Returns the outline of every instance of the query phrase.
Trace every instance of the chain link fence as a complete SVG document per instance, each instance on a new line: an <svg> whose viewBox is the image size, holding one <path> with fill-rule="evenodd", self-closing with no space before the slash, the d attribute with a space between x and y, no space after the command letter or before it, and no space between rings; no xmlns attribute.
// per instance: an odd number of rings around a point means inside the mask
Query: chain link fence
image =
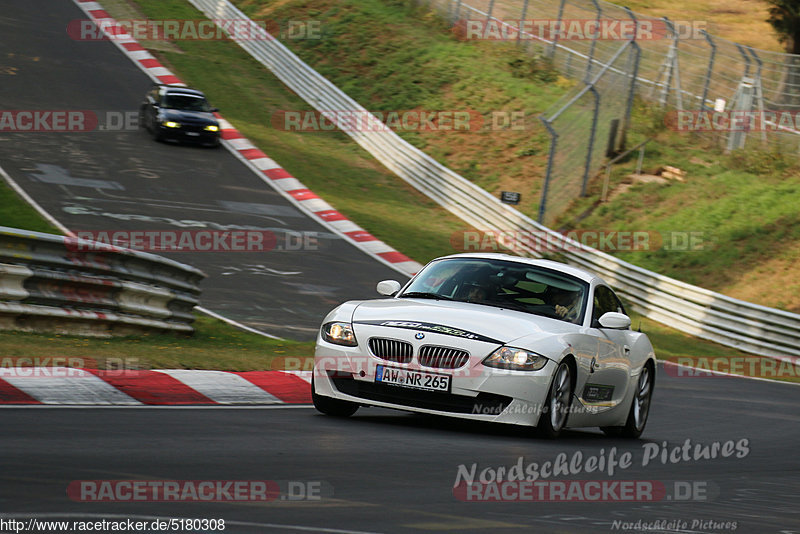
<svg viewBox="0 0 800 534"><path fill-rule="evenodd" d="M543 122L551 137L550 155L539 211L539 221L549 227L572 200L585 193L588 180L600 169L605 156L623 148L634 94L643 100L667 108L664 121L669 128L715 136L727 150L741 149L749 143L767 144L781 151L800 151L800 56L759 50L711 35L705 31L705 21L674 21L646 16L601 0L426 0L429 6L437 10L450 21L467 29L467 38L514 41L531 53L548 57L561 74L584 82L544 115Z"/></svg>
<svg viewBox="0 0 800 534"><path fill-rule="evenodd" d="M429 5L439 11L454 23L460 20L492 21L511 30L517 27L516 39L521 45L542 51L552 57L560 71L567 76L582 76L607 63L625 36L613 32L614 28L624 28L636 24L638 29L635 39L641 48L641 59L638 72L639 92L643 97L681 109L713 109L718 99L725 100L726 109L731 109L743 83L753 86L753 109L800 111L800 56L759 50L714 36L704 31L705 21L674 21L637 14L628 9L600 0L426 0ZM601 31L591 37L569 35L571 23L597 21L600 27L613 31ZM531 27L543 30L553 26L520 25L520 21L533 22L558 22L562 30L561 35L544 31L530 31ZM779 128L782 132L800 135L800 128Z"/></svg>
<svg viewBox="0 0 800 534"><path fill-rule="evenodd" d="M639 46L633 40L621 44L605 65L593 71L582 88L575 93L568 94L541 118L551 138L550 150L539 209L538 222L552 228L556 219L576 197L585 195L589 179L600 169L606 156L621 149L624 143L624 133L630 117L636 83L636 73L640 52Z"/></svg>

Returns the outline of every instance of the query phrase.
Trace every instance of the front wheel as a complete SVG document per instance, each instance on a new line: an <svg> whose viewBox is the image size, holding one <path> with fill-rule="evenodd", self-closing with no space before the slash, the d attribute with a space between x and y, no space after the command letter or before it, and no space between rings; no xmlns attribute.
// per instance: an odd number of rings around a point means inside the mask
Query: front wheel
<svg viewBox="0 0 800 534"><path fill-rule="evenodd" d="M559 436L561 432L566 425L571 404L572 392L572 382L570 365L562 361L556 371L544 407L544 411L541 415L537 428L538 434L544 438L553 439Z"/></svg>
<svg viewBox="0 0 800 534"><path fill-rule="evenodd" d="M627 420L625 426L611 427L601 427L601 429L607 436L635 439L640 437L646 425L648 417L654 383L654 377L651 365L648 363L643 367L638 380L636 392L633 399Z"/></svg>
<svg viewBox="0 0 800 534"><path fill-rule="evenodd" d="M358 404L323 396L316 394L313 376L311 385L312 393L312 401L315 408L320 412L327 415L339 417L348 417L354 414L359 408Z"/></svg>

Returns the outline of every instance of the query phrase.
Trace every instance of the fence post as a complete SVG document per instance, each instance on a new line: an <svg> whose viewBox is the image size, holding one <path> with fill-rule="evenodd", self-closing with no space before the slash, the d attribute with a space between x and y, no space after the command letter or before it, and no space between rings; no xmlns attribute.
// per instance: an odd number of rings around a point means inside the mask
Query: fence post
<svg viewBox="0 0 800 534"><path fill-rule="evenodd" d="M750 75L750 71L751 61L749 55L741 44L734 43L745 62L744 72L732 100L732 109L736 111L744 111L748 112L752 110L754 86L754 80ZM738 130L731 129L728 135L727 152L737 149L743 148L747 137L748 129Z"/></svg>
<svg viewBox="0 0 800 534"><path fill-rule="evenodd" d="M663 17L663 20L672 37L672 41L663 65L664 73L666 76L666 80L661 92L659 99L659 103L663 108L668 104L669 94L672 88L673 78L675 79L676 87L676 96L678 109L683 109L682 98L682 93L678 60L678 35L672 22L667 17ZM660 83L661 77L655 81Z"/></svg>
<svg viewBox="0 0 800 534"><path fill-rule="evenodd" d="M566 0L561 0L559 6L556 25L555 24L556 32L553 37L549 55L550 59L552 60L554 59L559 35L561 31L562 25L562 21L564 8Z"/></svg>
<svg viewBox="0 0 800 534"><path fill-rule="evenodd" d="M586 159L581 191L581 195L582 197L586 196L586 192L589 176L596 133L599 114L600 102L600 95L595 86L590 84L589 91L595 96L595 102L592 123L587 151Z"/></svg>
<svg viewBox="0 0 800 534"><path fill-rule="evenodd" d="M764 115L764 106L762 80L762 74L763 62L752 47L747 46L747 49L757 64L757 68L754 83L754 96L756 100L756 105L760 115L759 119L760 123L763 123ZM766 143L767 139L766 129L762 126L761 131L760 129L762 142Z"/></svg>
<svg viewBox="0 0 800 534"><path fill-rule="evenodd" d="M456 0L455 3L455 7L452 20L454 24L458 22L460 15L462 0Z"/></svg>
<svg viewBox="0 0 800 534"><path fill-rule="evenodd" d="M599 35L595 35L591 42L590 48L587 60L586 72L584 78L584 83L589 83L592 68L594 59L594 54L596 46L597 39L599 38ZM596 11L596 16L597 28L600 29L600 22L602 10L597 0L591 0L594 7Z"/></svg>
<svg viewBox="0 0 800 534"><path fill-rule="evenodd" d="M704 30L700 30L711 48L711 53L710 53L708 66L705 78L703 92L701 100L701 110L705 110L707 107L706 103L707 101L712 72L713 70L717 47L710 35Z"/></svg>
<svg viewBox="0 0 800 534"><path fill-rule="evenodd" d="M638 72L641 53L641 49L636 41L636 37L638 33L638 20L633 11L629 8L625 7L626 11L634 22L634 35L630 42L633 51L629 55L629 64L626 68L626 71L630 72L630 84L620 140L620 150L624 151L627 139L627 132L630 126L633 102L634 101L636 85L638 77Z"/></svg>
<svg viewBox="0 0 800 534"><path fill-rule="evenodd" d="M543 184L540 204L538 212L538 223L545 225L544 220L546 209L548 190L552 175L558 138L557 132L553 129L551 124L543 115L538 118L540 118L551 137L551 142L549 151L547 168Z"/></svg>
<svg viewBox="0 0 800 534"><path fill-rule="evenodd" d="M753 97L754 87L752 83L752 78L743 77L735 96L733 106L733 110L738 111L751 111L753 102ZM742 130L736 130L732 129L729 134L726 151L730 152L733 150L743 148L746 140L748 129L746 128Z"/></svg>
<svg viewBox="0 0 800 534"><path fill-rule="evenodd" d="M491 21L493 17L492 17L495 1L496 0L490 0L489 5L487 12L487 24Z"/></svg>
<svg viewBox="0 0 800 534"><path fill-rule="evenodd" d="M519 46L521 39L522 29L527 15L527 11L529 3L529 0L524 0L518 29L517 44Z"/></svg>

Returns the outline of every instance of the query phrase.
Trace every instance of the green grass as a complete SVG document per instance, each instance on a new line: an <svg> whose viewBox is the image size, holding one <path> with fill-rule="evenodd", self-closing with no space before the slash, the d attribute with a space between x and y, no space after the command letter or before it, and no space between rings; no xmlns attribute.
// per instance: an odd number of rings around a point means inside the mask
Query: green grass
<svg viewBox="0 0 800 534"><path fill-rule="evenodd" d="M48 358L73 359L73 367L107 369L123 361L126 368L150 369L210 369L236 371L282 369L286 366L285 358L291 363L297 358L313 357L314 343L271 339L236 329L218 320L199 315L194 325L196 330L193 336L185 337L166 334L162 335L146 335L103 338L54 334L0 331L0 361L4 367L12 366L17 358L43 359Z"/></svg>
<svg viewBox="0 0 800 534"><path fill-rule="evenodd" d="M0 225L9 227L41 232L59 234L60 232L41 217L38 212L20 198L13 189L8 186L4 180L0 179Z"/></svg>

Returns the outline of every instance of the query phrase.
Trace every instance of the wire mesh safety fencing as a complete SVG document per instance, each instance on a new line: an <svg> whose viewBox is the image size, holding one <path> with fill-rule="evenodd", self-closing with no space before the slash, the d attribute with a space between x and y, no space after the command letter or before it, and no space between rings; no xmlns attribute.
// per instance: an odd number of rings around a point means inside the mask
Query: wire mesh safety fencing
<svg viewBox="0 0 800 534"><path fill-rule="evenodd" d="M551 137L550 149L539 209L538 221L548 227L553 227L557 218L576 197L585 195L590 178L601 168L607 155L618 152L623 146L625 126L629 120L636 83L636 70L639 59L639 47L633 40L622 44L605 65L588 78L583 87L566 95L540 118Z"/></svg>
<svg viewBox="0 0 800 534"><path fill-rule="evenodd" d="M667 116L667 127L715 134L730 149L742 148L748 140L774 143L777 148L797 151L800 147L800 56L757 49L718 37L707 31L707 21L697 20L674 21L642 15L603 0L423 0L453 23L467 25L473 31L467 37L514 41L534 53L547 55L563 75L586 80L594 72L607 65L622 41L634 39L640 47L640 59L637 72L638 94L646 100L658 103L672 110Z"/></svg>

